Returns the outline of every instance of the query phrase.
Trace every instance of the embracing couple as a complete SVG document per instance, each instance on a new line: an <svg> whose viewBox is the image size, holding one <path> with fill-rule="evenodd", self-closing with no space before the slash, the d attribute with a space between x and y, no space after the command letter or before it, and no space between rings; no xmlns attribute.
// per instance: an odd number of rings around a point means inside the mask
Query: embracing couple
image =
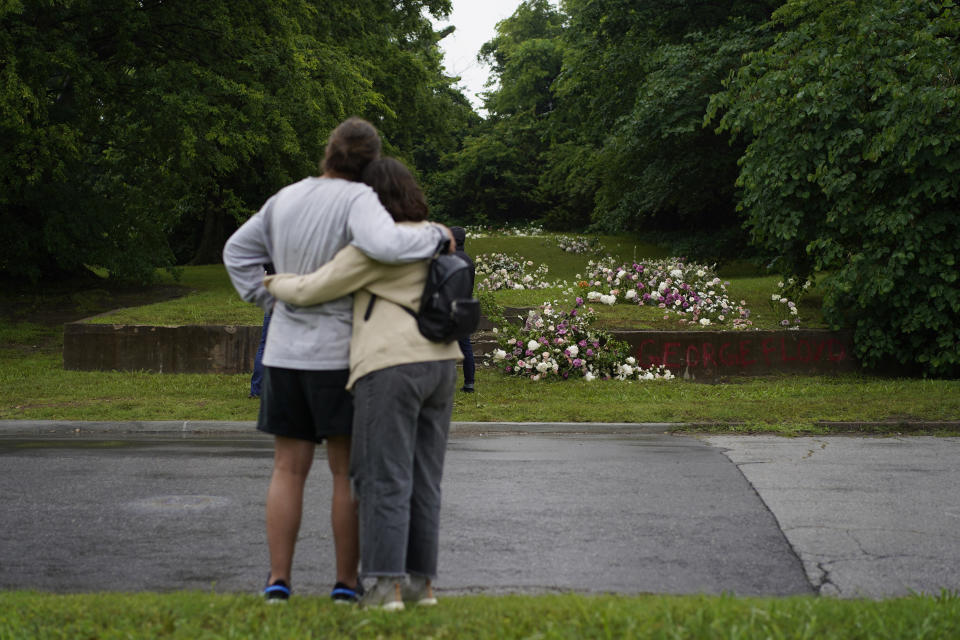
<svg viewBox="0 0 960 640"><path fill-rule="evenodd" d="M232 282L241 297L273 313L264 353L265 373L257 428L275 436L274 466L267 497L266 526L271 566L263 596L272 602L290 598L292 561L301 520L304 485L314 457L315 444L325 442L333 484L331 516L336 557L336 583L330 596L335 600L398 611L406 603L436 604L431 585L437 570L441 479L457 375L456 363L464 358L457 343L434 343L420 335L416 321L401 305L417 309L427 273L427 260L439 250L454 251L453 233L445 226L427 222L428 205L412 174L397 160L380 156L381 141L373 125L359 118L349 118L332 131L318 177L311 177L281 189L226 242L223 258ZM374 583L364 592L357 566ZM263 264L273 263L277 275L264 278Z"/></svg>

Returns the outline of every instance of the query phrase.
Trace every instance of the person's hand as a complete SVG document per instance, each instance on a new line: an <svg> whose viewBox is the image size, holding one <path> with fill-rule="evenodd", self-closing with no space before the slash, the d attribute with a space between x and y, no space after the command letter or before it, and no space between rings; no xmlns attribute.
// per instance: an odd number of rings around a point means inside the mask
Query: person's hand
<svg viewBox="0 0 960 640"><path fill-rule="evenodd" d="M450 228L444 225L438 223L434 223L445 232L449 239L448 247L444 253L452 254L456 252L456 241Z"/></svg>

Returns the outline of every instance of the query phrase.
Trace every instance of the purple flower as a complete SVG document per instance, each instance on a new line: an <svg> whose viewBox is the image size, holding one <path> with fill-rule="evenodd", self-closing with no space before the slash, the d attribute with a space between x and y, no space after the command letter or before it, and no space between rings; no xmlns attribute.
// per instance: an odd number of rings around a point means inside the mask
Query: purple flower
<svg viewBox="0 0 960 640"><path fill-rule="evenodd" d="M599 348L599 341L593 341L593 343L592 343L594 348Z"/></svg>
<svg viewBox="0 0 960 640"><path fill-rule="evenodd" d="M512 371L512 367L511 366L507 366L505 369L506 372L509 373Z"/></svg>
<svg viewBox="0 0 960 640"><path fill-rule="evenodd" d="M586 347L587 345L587 344L586 340L581 340L578 342L578 346L582 348Z"/></svg>
<svg viewBox="0 0 960 640"><path fill-rule="evenodd" d="M534 355L532 351L530 350L526 350L525 355L529 357L530 356Z"/></svg>
<svg viewBox="0 0 960 640"><path fill-rule="evenodd" d="M595 354L594 353L592 349L587 349L585 353L586 356L591 357Z"/></svg>
<svg viewBox="0 0 960 640"><path fill-rule="evenodd" d="M577 298L576 296L576 305L579 306L580 306L584 303L583 298L578 296Z"/></svg>
<svg viewBox="0 0 960 640"><path fill-rule="evenodd" d="M576 358L572 361L572 365L576 368L577 367L581 367L584 363L584 361L578 358Z"/></svg>

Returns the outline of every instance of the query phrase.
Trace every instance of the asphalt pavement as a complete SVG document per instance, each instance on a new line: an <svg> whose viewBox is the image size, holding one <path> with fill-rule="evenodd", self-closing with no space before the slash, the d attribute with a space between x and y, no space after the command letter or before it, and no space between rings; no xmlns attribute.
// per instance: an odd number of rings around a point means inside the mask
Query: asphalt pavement
<svg viewBox="0 0 960 640"><path fill-rule="evenodd" d="M807 438L672 435L666 424L454 423L443 480L439 594L578 592L768 595L820 594L828 596L881 598L960 588L960 438L839 436ZM256 592L268 570L262 515L272 460L271 439L254 431L252 423L142 422L137 423L0 421L0 588L66 592L201 589L222 592ZM325 594L333 581L333 555L328 516L330 484L322 449L317 450L295 562L294 587L298 593Z"/></svg>

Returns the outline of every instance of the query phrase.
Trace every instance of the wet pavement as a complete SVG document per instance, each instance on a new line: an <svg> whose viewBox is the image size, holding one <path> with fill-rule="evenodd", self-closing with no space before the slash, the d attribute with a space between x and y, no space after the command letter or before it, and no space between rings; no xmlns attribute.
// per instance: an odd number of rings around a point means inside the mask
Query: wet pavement
<svg viewBox="0 0 960 640"><path fill-rule="evenodd" d="M959 438L810 438L674 436L654 427L562 425L457 425L451 436L443 486L439 591L444 594L566 591L634 593L733 593L739 595L829 594L844 597L885 597L960 588ZM271 440L246 428L184 433L176 428L139 434L107 429L92 433L84 424L78 437L66 426L44 436L9 428L0 435L0 588L63 592L198 589L235 592L258 590L268 570L262 511L272 462ZM325 594L332 584L333 557L328 515L330 481L321 449L317 450L295 562L294 585L299 593Z"/></svg>

